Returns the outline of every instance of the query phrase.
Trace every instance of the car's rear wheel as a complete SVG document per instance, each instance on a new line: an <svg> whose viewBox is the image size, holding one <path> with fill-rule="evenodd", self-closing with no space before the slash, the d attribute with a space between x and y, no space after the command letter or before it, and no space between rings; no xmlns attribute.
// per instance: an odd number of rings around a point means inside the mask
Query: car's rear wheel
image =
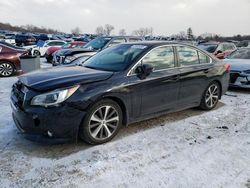
<svg viewBox="0 0 250 188"><path fill-rule="evenodd" d="M119 130L122 125L122 111L120 107L117 103L112 100L108 99L107 99L100 101L95 104L88 110L85 118L80 128L80 138L84 140L86 142L93 145L100 144L110 141L111 139L115 137Z"/></svg>
<svg viewBox="0 0 250 188"><path fill-rule="evenodd" d="M15 69L13 65L9 62L0 62L0 76L3 77L9 77L13 75L15 71Z"/></svg>
<svg viewBox="0 0 250 188"><path fill-rule="evenodd" d="M210 110L216 107L217 104L219 100L221 94L221 90L220 86L217 82L213 82L209 84L209 85L204 92L203 96L202 97L201 103L200 105L201 109L206 110Z"/></svg>

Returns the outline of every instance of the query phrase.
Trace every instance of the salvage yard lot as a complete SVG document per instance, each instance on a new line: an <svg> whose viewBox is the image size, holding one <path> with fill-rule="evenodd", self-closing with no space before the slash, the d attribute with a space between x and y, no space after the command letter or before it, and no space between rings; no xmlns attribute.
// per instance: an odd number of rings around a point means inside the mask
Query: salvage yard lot
<svg viewBox="0 0 250 188"><path fill-rule="evenodd" d="M83 143L58 145L47 145L35 143L25 140L15 127L11 117L11 111L9 100L11 86L17 78L0 78L0 183L1 187L108 187L233 187L250 187L250 91L239 90L229 91L223 98L216 109L209 112L192 109L170 114L147 121L131 125L122 129L114 140L106 144L97 146L90 146ZM43 67L49 67L50 65L43 63Z"/></svg>

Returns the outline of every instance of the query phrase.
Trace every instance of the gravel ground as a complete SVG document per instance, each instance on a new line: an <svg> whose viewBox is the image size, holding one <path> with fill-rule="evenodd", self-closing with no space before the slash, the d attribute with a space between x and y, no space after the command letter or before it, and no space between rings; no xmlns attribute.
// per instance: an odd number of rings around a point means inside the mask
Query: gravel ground
<svg viewBox="0 0 250 188"><path fill-rule="evenodd" d="M107 144L96 146L89 146L81 142L77 144L53 145L44 145L27 141L20 135L15 127L11 117L11 110L9 104L9 97L11 85L17 80L13 78L0 78L0 183L1 187L117 187L121 188L130 187L190 187L194 188L207 187L234 187L250 188L250 103L250 91L229 91L223 98L215 110L206 112L193 109L171 114L125 127L121 130L115 139ZM51 66L43 63L43 67Z"/></svg>

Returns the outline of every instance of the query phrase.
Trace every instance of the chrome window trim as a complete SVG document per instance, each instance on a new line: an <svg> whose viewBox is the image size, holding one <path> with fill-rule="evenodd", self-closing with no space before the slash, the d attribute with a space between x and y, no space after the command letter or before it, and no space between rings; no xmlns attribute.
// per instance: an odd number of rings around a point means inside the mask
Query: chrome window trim
<svg viewBox="0 0 250 188"><path fill-rule="evenodd" d="M127 77L136 75L137 74L132 74L133 69L150 53L154 50L162 47L170 47L175 48L173 47L178 47L182 46L191 48L205 55L209 58L210 62L206 63L192 65L184 66L178 66L171 68L156 70L152 71L155 72L159 72L163 71L170 70L178 68L193 67L193 66L204 65L211 64L213 63L213 59L209 55L198 48L194 48L194 47L188 45L178 44L166 44L168 45L164 45L156 47L152 49L148 52L141 58L137 61L133 67L129 70L126 76L127 76ZM174 56L176 56L176 54L178 59L177 51L175 55L175 50L172 52L174 52ZM197 53L198 59L199 57ZM179 61L177 60L178 61L174 63L176 63Z"/></svg>

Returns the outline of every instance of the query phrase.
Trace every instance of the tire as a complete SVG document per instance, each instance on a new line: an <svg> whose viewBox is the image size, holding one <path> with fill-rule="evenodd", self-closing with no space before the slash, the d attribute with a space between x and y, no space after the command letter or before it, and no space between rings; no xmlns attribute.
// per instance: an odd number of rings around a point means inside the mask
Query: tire
<svg viewBox="0 0 250 188"><path fill-rule="evenodd" d="M202 97L201 101L200 108L204 110L211 110L216 107L217 104L221 95L221 89L220 85L216 82L213 82L208 85L208 86L205 90Z"/></svg>
<svg viewBox="0 0 250 188"><path fill-rule="evenodd" d="M15 72L15 68L12 63L5 61L7 62L3 61L5 62L0 62L0 76L3 77L8 77L13 76Z"/></svg>
<svg viewBox="0 0 250 188"><path fill-rule="evenodd" d="M34 56L40 56L40 52L37 50L36 49L33 53Z"/></svg>
<svg viewBox="0 0 250 188"><path fill-rule="evenodd" d="M117 103L112 100L108 99L104 99L95 103L94 105L90 107L86 114L85 118L80 126L79 133L80 138L89 144L94 145L102 144L107 142L113 139L117 134L122 125L123 115L122 116L122 111L120 107Z"/></svg>

